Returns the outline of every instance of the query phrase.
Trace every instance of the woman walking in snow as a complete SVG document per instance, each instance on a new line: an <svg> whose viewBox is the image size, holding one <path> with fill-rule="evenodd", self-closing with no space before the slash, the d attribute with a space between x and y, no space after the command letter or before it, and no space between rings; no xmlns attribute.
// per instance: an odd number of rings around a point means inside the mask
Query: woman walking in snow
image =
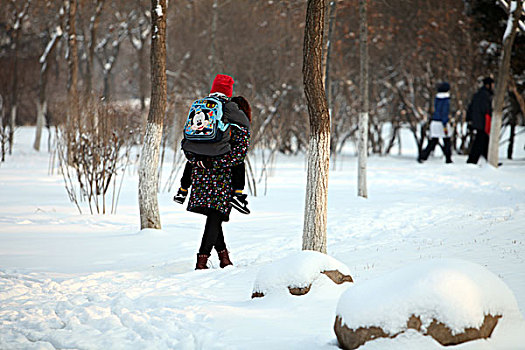
<svg viewBox="0 0 525 350"><path fill-rule="evenodd" d="M207 219L201 243L197 257L196 269L207 269L207 262L213 248L217 251L221 268L232 265L225 242L221 223L229 221L229 217L232 207L231 203L233 194L232 181L232 168L243 163L247 153L250 139L250 128L237 125L231 128L231 151L225 154L214 157L202 157L189 152L185 152L186 156L193 166L191 180L191 192L187 210L205 215ZM240 111L237 104L229 100L233 93L233 79L228 76L218 74L214 80L210 94L221 94L226 100L223 110L226 118L229 113L244 113Z"/></svg>
<svg viewBox="0 0 525 350"><path fill-rule="evenodd" d="M438 86L434 104L434 111L430 127L430 139L425 149L423 150L418 158L418 162L422 162L426 160L439 142L442 137L444 145L442 148L447 163L452 163L451 154L451 143L447 128L449 119L450 99L450 86L448 82L443 82Z"/></svg>

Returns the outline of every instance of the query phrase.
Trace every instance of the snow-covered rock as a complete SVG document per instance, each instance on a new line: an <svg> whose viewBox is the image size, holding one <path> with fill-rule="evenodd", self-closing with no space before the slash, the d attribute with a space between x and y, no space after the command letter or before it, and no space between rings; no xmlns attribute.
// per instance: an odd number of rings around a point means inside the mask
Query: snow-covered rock
<svg viewBox="0 0 525 350"><path fill-rule="evenodd" d="M338 302L334 329L340 345L346 349L354 349L373 339L380 338L393 338L411 328L423 334L431 336L443 345L453 345L476 339L489 338L500 321L523 321L514 295L502 280L482 266L462 260L449 259L428 261L397 270L385 276L364 282L345 291Z"/></svg>
<svg viewBox="0 0 525 350"><path fill-rule="evenodd" d="M345 282L353 282L348 267L335 259L325 254L314 251L301 251L262 267L259 271L256 278L253 289L252 298L261 297L273 292L281 292L287 290L294 295L303 295L309 292L313 282L323 275L331 279L334 283L341 284Z"/></svg>

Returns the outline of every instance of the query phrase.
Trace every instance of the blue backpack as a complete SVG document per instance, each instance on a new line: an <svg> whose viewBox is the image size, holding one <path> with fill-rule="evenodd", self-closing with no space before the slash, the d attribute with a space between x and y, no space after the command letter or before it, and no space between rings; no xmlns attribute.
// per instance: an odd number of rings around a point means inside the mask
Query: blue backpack
<svg viewBox="0 0 525 350"><path fill-rule="evenodd" d="M184 139L197 142L215 143L221 140L224 133L229 129L229 124L222 121L223 113L223 102L215 97L210 96L194 101L191 105L184 128Z"/></svg>

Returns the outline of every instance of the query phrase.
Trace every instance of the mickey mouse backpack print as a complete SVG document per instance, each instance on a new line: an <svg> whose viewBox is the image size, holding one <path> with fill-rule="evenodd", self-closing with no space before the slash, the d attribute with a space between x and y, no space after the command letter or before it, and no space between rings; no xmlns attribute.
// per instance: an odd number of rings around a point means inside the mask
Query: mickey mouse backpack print
<svg viewBox="0 0 525 350"><path fill-rule="evenodd" d="M212 143L217 142L222 140L224 134L229 131L229 124L222 121L223 113L223 105L220 100L212 96L208 96L208 97L194 101L191 106L188 115L184 128L184 139L195 142Z"/></svg>

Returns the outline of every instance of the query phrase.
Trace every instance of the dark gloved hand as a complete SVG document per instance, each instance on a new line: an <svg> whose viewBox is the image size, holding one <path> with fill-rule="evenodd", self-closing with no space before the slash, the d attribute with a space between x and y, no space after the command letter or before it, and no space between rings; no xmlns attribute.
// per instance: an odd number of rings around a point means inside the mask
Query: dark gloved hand
<svg viewBox="0 0 525 350"><path fill-rule="evenodd" d="M187 196L188 192L188 190L187 189L179 188L179 189L176 195L174 196L173 200L178 203L181 204L183 204Z"/></svg>

